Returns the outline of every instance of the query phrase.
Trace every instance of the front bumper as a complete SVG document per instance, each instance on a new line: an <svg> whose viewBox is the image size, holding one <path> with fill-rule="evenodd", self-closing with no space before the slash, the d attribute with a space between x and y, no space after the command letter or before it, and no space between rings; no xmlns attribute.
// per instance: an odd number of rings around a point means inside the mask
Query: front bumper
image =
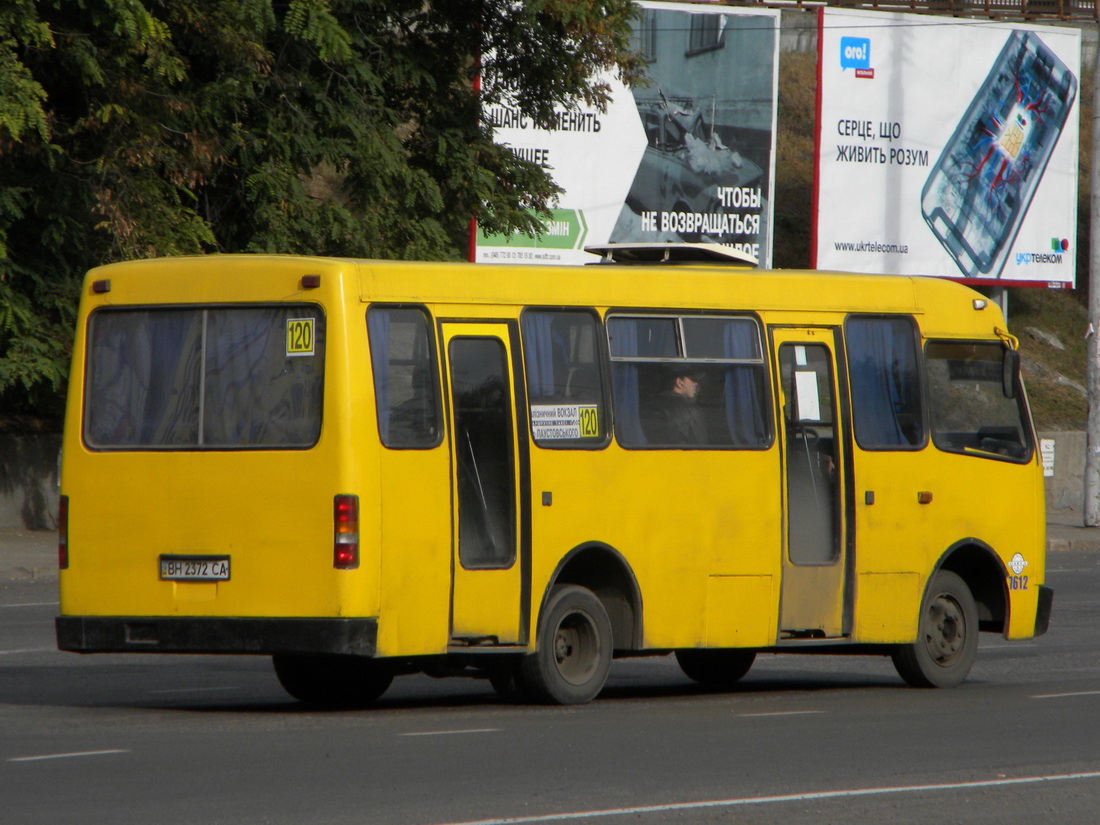
<svg viewBox="0 0 1100 825"><path fill-rule="evenodd" d="M1047 586L1039 586L1034 635L1040 636L1046 633L1049 628L1051 616L1053 599L1054 594L1053 589Z"/></svg>

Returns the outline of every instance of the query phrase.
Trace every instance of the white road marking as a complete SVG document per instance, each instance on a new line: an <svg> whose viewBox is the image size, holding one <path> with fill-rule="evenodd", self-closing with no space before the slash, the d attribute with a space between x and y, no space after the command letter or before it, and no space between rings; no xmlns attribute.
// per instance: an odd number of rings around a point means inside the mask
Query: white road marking
<svg viewBox="0 0 1100 825"><path fill-rule="evenodd" d="M0 656L5 655L10 655L45 652L58 652L56 648L32 648L28 649L0 650Z"/></svg>
<svg viewBox="0 0 1100 825"><path fill-rule="evenodd" d="M1095 690L1093 691L1085 691L1038 695L1031 696L1032 699L1042 699L1063 698L1100 695L1100 690Z"/></svg>
<svg viewBox="0 0 1100 825"><path fill-rule="evenodd" d="M816 710L798 710L796 711L781 711L771 712L749 713L741 713L736 715L743 717L767 717L786 716L809 715L825 713L824 711Z"/></svg>
<svg viewBox="0 0 1100 825"><path fill-rule="evenodd" d="M0 605L0 608L12 608L35 607L51 606L55 607L59 606L59 602L53 601L55 602L29 603L7 604Z"/></svg>
<svg viewBox="0 0 1100 825"><path fill-rule="evenodd" d="M447 823L439 825L522 825L603 817L669 813L691 810L729 808L743 806L826 800L921 792L929 792L1015 786L1034 783L1100 779L1100 771L1092 772L983 780L966 782L854 789L758 797L748 797L685 803L590 810L541 815L498 818Z"/></svg>
<svg viewBox="0 0 1100 825"><path fill-rule="evenodd" d="M153 690L148 692L151 694L176 694L189 693L212 692L229 691L238 689L238 686L220 686L216 687L206 687L167 689Z"/></svg>
<svg viewBox="0 0 1100 825"><path fill-rule="evenodd" d="M102 750L43 755L9 758L7 762L31 762L80 757L95 756L128 753L128 749L111 749L107 750Z"/></svg>
<svg viewBox="0 0 1100 825"><path fill-rule="evenodd" d="M499 732L503 729L497 728L481 728L479 729L446 730L419 732L412 732L402 733L398 735L409 737L436 736L444 735L467 734Z"/></svg>

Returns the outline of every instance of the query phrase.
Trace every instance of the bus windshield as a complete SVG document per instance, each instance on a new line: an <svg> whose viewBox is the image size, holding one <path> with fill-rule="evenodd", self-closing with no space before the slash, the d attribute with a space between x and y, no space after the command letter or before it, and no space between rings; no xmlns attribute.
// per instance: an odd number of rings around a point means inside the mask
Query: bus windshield
<svg viewBox="0 0 1100 825"><path fill-rule="evenodd" d="M1023 462L1031 457L1031 446L1021 400L1005 397L1002 380L1003 347L997 343L938 341L927 345L927 364L930 398L933 420L933 440L940 449L951 452L988 454Z"/></svg>

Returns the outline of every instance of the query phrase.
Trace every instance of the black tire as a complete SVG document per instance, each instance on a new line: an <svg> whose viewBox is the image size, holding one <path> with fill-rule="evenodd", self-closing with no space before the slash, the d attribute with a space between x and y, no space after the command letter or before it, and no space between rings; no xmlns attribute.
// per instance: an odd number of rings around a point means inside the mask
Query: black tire
<svg viewBox="0 0 1100 825"><path fill-rule="evenodd" d="M393 680L393 671L380 661L364 657L350 656L277 654L272 657L275 672L283 688L295 699L314 707L339 708L363 707L371 704L383 694Z"/></svg>
<svg viewBox="0 0 1100 825"><path fill-rule="evenodd" d="M505 702L513 704L520 704L528 701L529 696L519 672L520 665L518 661L503 663L488 670L490 683L500 698Z"/></svg>
<svg viewBox="0 0 1100 825"><path fill-rule="evenodd" d="M599 599L587 588L566 584L553 590L542 612L536 642L536 653L523 657L518 675L522 686L534 699L545 703L566 705L587 703L598 695L606 683L613 652L612 629L605 609Z"/></svg>
<svg viewBox="0 0 1100 825"><path fill-rule="evenodd" d="M965 582L958 575L941 569L933 578L921 607L918 639L912 644L899 646L892 655L894 666L904 681L911 686L925 688L944 688L957 686L965 680L971 669L977 653L979 626L975 601Z"/></svg>
<svg viewBox="0 0 1100 825"><path fill-rule="evenodd" d="M709 687L723 689L732 687L748 673L756 657L756 651L749 649L718 649L714 650L692 649L676 650L676 660L684 674L694 681Z"/></svg>

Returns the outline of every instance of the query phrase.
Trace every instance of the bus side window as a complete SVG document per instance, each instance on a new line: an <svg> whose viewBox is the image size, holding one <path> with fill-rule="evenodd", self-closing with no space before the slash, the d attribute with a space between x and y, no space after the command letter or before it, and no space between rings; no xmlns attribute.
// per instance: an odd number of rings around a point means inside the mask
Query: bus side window
<svg viewBox="0 0 1100 825"><path fill-rule="evenodd" d="M594 312L581 310L527 310L522 317L524 357L533 439L541 447L602 447L607 441L608 426L598 321Z"/></svg>
<svg viewBox="0 0 1100 825"><path fill-rule="evenodd" d="M1031 427L1022 398L1007 398L1003 390L1003 345L999 342L948 341L929 341L926 347L926 355L933 442L941 450L989 458L1000 458L1024 463L1030 460L1032 453Z"/></svg>
<svg viewBox="0 0 1100 825"><path fill-rule="evenodd" d="M849 317L845 326L846 344L851 382L855 437L860 447L866 450L887 450L921 447L926 440L922 408L916 329L910 317Z"/></svg>
<svg viewBox="0 0 1100 825"><path fill-rule="evenodd" d="M766 447L772 439L766 416L766 379L757 321L751 317L678 316L610 316L607 323L611 357L617 440L625 447L650 447L732 449Z"/></svg>
<svg viewBox="0 0 1100 825"><path fill-rule="evenodd" d="M427 312L418 308L375 306L369 309L367 315L379 432L382 443L389 448L419 449L435 447L441 442L440 410L436 361L429 333L430 326Z"/></svg>

